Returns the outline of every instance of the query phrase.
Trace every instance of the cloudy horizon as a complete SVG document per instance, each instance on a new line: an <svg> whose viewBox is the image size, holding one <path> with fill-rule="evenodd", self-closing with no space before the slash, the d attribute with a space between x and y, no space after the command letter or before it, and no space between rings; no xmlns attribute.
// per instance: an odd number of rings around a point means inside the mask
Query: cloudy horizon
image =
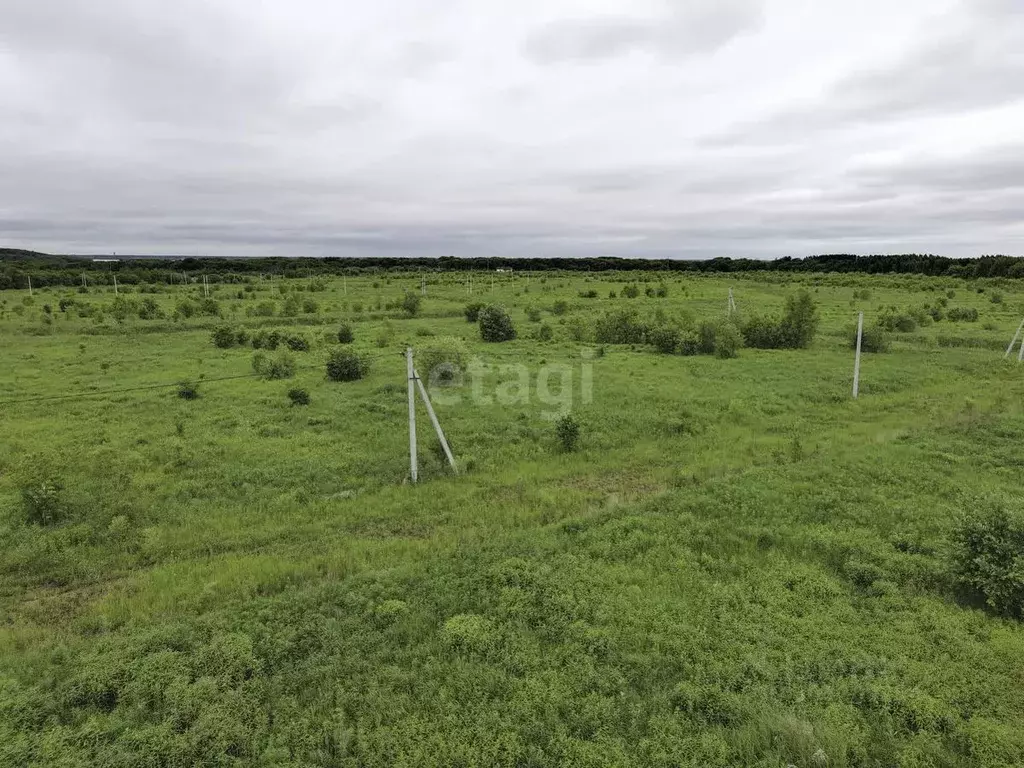
<svg viewBox="0 0 1024 768"><path fill-rule="evenodd" d="M152 0L0 0L0 244L57 253L338 256L602 256L682 258L806 256L817 253L933 253L954 257L1024 253L1024 6L1017 0L906 0L900 3L793 0L563 0L480 3L381 0L371 5L310 0L156 2Z"/></svg>

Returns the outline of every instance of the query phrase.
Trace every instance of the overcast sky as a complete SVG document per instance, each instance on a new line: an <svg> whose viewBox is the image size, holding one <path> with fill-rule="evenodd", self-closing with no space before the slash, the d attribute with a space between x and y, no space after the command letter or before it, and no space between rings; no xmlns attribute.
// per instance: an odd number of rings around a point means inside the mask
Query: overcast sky
<svg viewBox="0 0 1024 768"><path fill-rule="evenodd" d="M1024 0L372 0L0 0L0 244L55 252L345 256L358 255L764 257L832 252L925 252L956 256L1024 252Z"/></svg>

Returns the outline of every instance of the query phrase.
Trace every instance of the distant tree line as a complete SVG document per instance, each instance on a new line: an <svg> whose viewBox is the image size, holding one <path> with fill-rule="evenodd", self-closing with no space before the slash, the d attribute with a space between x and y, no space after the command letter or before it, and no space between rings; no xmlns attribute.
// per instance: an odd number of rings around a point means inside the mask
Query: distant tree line
<svg viewBox="0 0 1024 768"><path fill-rule="evenodd" d="M681 273L784 272L911 274L968 278L981 277L1024 277L1024 258L997 255L956 259L932 255L912 254L862 256L846 254L819 255L802 258L785 257L773 260L718 258L703 260L644 259L607 257L575 258L464 258L449 257L283 258L123 258L117 261L95 261L90 257L48 255L24 250L0 249L0 289L27 288L29 275L35 287L54 285L72 286L82 284L83 273L92 284L112 284L114 275L125 285L193 280L204 274L215 282L243 282L259 275L287 277L301 277L417 270L446 271L491 271L499 269L525 271L657 271Z"/></svg>

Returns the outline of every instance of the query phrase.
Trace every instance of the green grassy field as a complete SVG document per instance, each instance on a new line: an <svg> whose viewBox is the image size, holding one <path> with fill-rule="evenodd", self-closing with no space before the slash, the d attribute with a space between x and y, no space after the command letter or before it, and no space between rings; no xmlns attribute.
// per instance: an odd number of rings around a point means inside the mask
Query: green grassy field
<svg viewBox="0 0 1024 768"><path fill-rule="evenodd" d="M1024 629L960 585L950 573L951 531L960 515L1021 504L1024 368L1002 355L1024 312L1024 292L1012 281L821 275L664 276L476 273L471 291L464 275L431 273L418 315L409 318L399 305L406 289L419 294L420 274L214 285L206 307L202 285L88 289L0 292L0 764L15 766L396 766L1015 765L1024 759ZM732 288L740 317L781 312L787 297L805 287L819 307L821 328L807 349L741 349L734 359L658 353L651 345L602 343L593 337L600 316L629 307L654 324L723 319ZM436 391L435 405L462 472L449 472L420 407L420 483L409 483L405 348L424 349L441 337L463 337L476 374L472 382ZM940 321L893 333L889 352L863 356L860 399L853 401L850 331L862 309L869 327L891 307L918 308L977 309L976 322ZM210 332L223 325L304 335L311 349L292 353L295 376L275 381L252 375L252 347L215 348ZM519 333L515 341L485 344L463 310L469 301L507 305ZM371 368L361 381L331 382L323 370L344 321ZM563 450L552 417L569 409L581 427L577 450ZM61 518L45 526L25 519L33 501ZM181 399L176 383L196 381L200 398ZM292 406L287 391L306 389L310 405Z"/></svg>

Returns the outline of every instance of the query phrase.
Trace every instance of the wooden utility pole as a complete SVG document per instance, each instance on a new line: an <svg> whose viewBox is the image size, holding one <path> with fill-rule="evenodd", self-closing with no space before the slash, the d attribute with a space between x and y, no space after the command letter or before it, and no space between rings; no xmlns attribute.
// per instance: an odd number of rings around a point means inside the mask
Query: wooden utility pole
<svg viewBox="0 0 1024 768"><path fill-rule="evenodd" d="M853 398L857 400L859 392L859 381L863 327L864 312L859 313L857 336L856 344L855 363L853 385Z"/></svg>
<svg viewBox="0 0 1024 768"><path fill-rule="evenodd" d="M411 347L407 347L406 353L408 381L408 406L410 465L411 481L416 484L418 477L417 450L415 412L415 373L413 365L413 351Z"/></svg>

